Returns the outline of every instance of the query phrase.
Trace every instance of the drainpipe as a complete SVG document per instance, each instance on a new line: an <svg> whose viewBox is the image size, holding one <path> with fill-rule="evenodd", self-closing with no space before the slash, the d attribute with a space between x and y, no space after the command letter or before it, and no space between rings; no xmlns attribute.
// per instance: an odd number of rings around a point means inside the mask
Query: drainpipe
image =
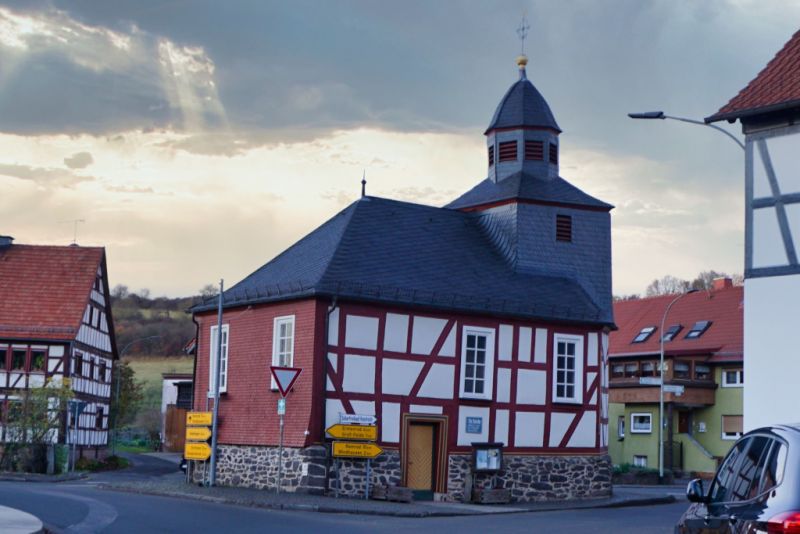
<svg viewBox="0 0 800 534"><path fill-rule="evenodd" d="M323 349L321 370L323 395L322 402L322 410L321 419L322 433L321 435L323 444L325 444L325 435L327 412L326 414L327 376L327 359L329 341L330 316L338 307L336 294L332 299L331 304L326 314L325 331L323 342ZM329 473L331 465L331 455L326 445L325 477L324 478L326 486L329 478Z"/></svg>

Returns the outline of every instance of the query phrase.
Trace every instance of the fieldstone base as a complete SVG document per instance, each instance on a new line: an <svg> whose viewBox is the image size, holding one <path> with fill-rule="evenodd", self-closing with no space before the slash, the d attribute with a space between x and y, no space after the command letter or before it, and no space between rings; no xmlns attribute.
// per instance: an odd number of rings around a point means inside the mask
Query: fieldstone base
<svg viewBox="0 0 800 534"><path fill-rule="evenodd" d="M609 455L595 456L519 456L503 455L503 470L497 474L473 474L473 488L495 487L511 490L512 501L545 501L611 497L611 461ZM471 473L472 457L468 455L451 455L449 459L448 480L448 494L451 499L459 501L463 500L466 477Z"/></svg>
<svg viewBox="0 0 800 534"><path fill-rule="evenodd" d="M217 485L244 487L260 489L277 489L279 448L275 447L224 445L218 445L217 472ZM314 446L303 449L283 447L283 464L281 478L281 491L292 492L323 493L325 486L325 472L326 450L321 446ZM192 475L197 482L201 481L203 473L199 469Z"/></svg>
<svg viewBox="0 0 800 534"><path fill-rule="evenodd" d="M367 476L366 469L366 460L360 459L342 458L333 460L331 468L329 483L329 490L334 493L338 490L339 495L357 497L363 497L365 493ZM395 486L401 484L401 463L399 451L385 449L383 454L370 461L370 485L374 487L374 485Z"/></svg>

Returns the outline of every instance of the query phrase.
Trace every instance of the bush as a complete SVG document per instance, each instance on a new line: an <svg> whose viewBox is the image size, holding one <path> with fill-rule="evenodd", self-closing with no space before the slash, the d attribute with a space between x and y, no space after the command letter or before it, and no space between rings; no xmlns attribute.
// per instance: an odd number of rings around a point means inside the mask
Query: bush
<svg viewBox="0 0 800 534"><path fill-rule="evenodd" d="M110 456L103 460L100 460L85 458L78 459L75 466L75 469L81 471L88 471L92 472L113 470L125 468L129 465L129 462L125 459L118 456Z"/></svg>

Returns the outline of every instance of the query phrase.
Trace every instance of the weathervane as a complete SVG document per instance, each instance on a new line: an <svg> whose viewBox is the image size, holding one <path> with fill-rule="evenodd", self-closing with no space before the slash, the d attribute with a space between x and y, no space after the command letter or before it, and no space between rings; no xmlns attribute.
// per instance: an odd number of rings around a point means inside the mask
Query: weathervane
<svg viewBox="0 0 800 534"><path fill-rule="evenodd" d="M365 168L363 171L361 185L362 185L361 192L361 196L362 198L366 196L366 182L367 184L365 177Z"/></svg>
<svg viewBox="0 0 800 534"><path fill-rule="evenodd" d="M73 223L73 238L72 245L77 245L77 231L78 223L85 223L85 219L72 219L68 220L58 221L61 223Z"/></svg>
<svg viewBox="0 0 800 534"><path fill-rule="evenodd" d="M519 26L516 31L521 41L521 55L525 55L524 46L530 27L527 20L527 13L525 10L523 13L522 20Z"/></svg>

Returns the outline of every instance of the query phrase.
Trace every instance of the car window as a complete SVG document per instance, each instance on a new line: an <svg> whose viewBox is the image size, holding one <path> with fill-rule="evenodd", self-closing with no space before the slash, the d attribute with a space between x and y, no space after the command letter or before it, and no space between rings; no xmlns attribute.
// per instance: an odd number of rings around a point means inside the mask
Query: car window
<svg viewBox="0 0 800 534"><path fill-rule="evenodd" d="M709 492L709 501L712 503L724 502L728 500L732 492L731 489L735 481L738 468L738 464L743 456L743 452L749 444L751 438L745 438L734 444L718 470Z"/></svg>
<svg viewBox="0 0 800 534"><path fill-rule="evenodd" d="M731 487L732 493L728 498L732 501L739 501L748 500L754 498L758 493L761 478L767 459L772 444L772 440L763 436L755 436L750 441L749 445L743 452L737 473L734 481Z"/></svg>
<svg viewBox="0 0 800 534"><path fill-rule="evenodd" d="M787 447L782 443L776 440L772 440L773 444L771 449L762 474L760 487L758 493L760 494L770 490L781 482L785 465L787 453Z"/></svg>

